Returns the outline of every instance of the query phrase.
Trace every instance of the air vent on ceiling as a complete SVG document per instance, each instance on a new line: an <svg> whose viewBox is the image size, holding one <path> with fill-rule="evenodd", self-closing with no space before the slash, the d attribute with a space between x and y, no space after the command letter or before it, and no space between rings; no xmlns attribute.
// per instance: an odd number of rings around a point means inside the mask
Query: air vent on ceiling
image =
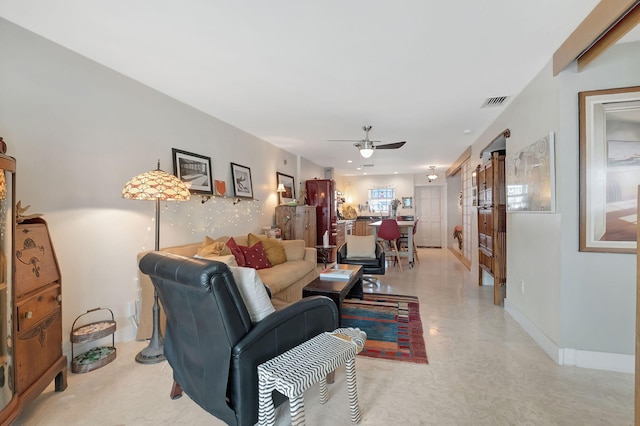
<svg viewBox="0 0 640 426"><path fill-rule="evenodd" d="M496 107L500 106L504 104L508 98L508 96L498 96L500 97L495 97L487 98L482 105L481 108L487 108Z"/></svg>
<svg viewBox="0 0 640 426"><path fill-rule="evenodd" d="M372 167L375 165L372 163L368 164L362 164L361 168L362 167Z"/></svg>

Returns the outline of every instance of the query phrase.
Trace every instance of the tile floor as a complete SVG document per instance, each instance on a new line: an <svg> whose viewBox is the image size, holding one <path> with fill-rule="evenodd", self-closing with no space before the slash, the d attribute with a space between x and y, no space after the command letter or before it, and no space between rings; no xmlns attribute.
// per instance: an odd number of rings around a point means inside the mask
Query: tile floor
<svg viewBox="0 0 640 426"><path fill-rule="evenodd" d="M493 305L493 287L479 287L470 280L469 272L445 249L419 249L421 264L402 273L392 266L382 280L381 292L415 295L419 297L429 364L421 365L357 357L358 390L364 425L633 425L634 375L555 365L502 308ZM171 369L166 362L153 365L141 365L134 361L135 354L146 345L142 341L119 344L117 360L102 368L85 374L68 374L68 389L56 394L51 386L23 411L15 425L71 426L76 425L220 425L224 424L202 410L186 397L173 401L168 397L172 381ZM335 383L329 387L329 402L320 405L317 386L312 387L304 396L308 425L346 425L350 424L344 370L338 370ZM277 409L277 424L288 424L289 416L286 404Z"/></svg>

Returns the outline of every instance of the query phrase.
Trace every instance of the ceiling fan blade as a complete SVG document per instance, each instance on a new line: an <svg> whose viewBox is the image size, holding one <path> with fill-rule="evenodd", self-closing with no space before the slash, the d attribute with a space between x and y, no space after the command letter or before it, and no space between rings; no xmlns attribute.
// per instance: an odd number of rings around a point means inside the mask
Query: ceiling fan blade
<svg viewBox="0 0 640 426"><path fill-rule="evenodd" d="M407 141L403 141L401 142L391 143L387 144L377 145L376 144L375 149L396 149L400 148L407 143L405 142Z"/></svg>
<svg viewBox="0 0 640 426"><path fill-rule="evenodd" d="M327 140L327 142L360 142L363 140Z"/></svg>

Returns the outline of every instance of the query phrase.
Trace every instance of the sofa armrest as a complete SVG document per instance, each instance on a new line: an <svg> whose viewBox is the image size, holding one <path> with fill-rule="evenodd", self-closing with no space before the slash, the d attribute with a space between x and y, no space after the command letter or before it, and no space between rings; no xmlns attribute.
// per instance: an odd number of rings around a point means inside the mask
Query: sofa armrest
<svg viewBox="0 0 640 426"><path fill-rule="evenodd" d="M313 263L315 266L317 263L317 250L314 248L306 247L305 250L304 260Z"/></svg>

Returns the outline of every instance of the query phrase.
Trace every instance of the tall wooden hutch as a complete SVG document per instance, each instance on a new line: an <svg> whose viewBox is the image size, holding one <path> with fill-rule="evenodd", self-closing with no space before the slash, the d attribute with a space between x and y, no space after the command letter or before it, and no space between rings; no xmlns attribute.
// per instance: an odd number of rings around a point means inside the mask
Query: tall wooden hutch
<svg viewBox="0 0 640 426"><path fill-rule="evenodd" d="M479 285L483 284L483 270L494 277L494 304L501 305L506 295L506 193L505 170L505 150L492 151L488 161L478 166L476 170L478 201L478 232L479 254Z"/></svg>
<svg viewBox="0 0 640 426"><path fill-rule="evenodd" d="M26 404L36 398L51 382L55 380L55 391L61 391L66 388L67 358L62 355L62 333L61 286L59 269L51 244L46 223L38 218L16 224L15 174L17 162L11 157L0 153L0 425L12 424Z"/></svg>
<svg viewBox="0 0 640 426"><path fill-rule="evenodd" d="M335 184L333 180L327 179L314 179L306 181L306 203L310 206L315 206L316 210L316 220L317 242L322 243L324 234L328 231L330 245L336 245L337 229L337 216L336 203ZM335 262L335 250L332 250L329 254L327 261L331 262Z"/></svg>

